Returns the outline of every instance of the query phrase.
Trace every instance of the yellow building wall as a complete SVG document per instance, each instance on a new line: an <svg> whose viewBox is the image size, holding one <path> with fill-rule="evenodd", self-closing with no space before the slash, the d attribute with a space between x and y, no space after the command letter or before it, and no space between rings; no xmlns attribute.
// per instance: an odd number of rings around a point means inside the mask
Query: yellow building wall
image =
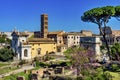
<svg viewBox="0 0 120 80"><path fill-rule="evenodd" d="M32 49L31 50L31 54L32 58L40 56L43 56L47 53L49 53L53 51L54 52L58 51L56 50L57 48L56 47L56 43L31 43ZM38 54L38 49L42 49L41 50L40 54Z"/></svg>

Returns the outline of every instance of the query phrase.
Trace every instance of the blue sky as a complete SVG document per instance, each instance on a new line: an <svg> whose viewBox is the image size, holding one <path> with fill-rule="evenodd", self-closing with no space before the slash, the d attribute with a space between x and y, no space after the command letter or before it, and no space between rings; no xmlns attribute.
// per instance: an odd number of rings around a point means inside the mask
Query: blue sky
<svg viewBox="0 0 120 80"><path fill-rule="evenodd" d="M36 31L40 30L40 15L44 13L48 14L49 18L49 31L63 30L67 32L72 31L89 30L93 31L93 33L99 33L98 30L98 26L94 24L90 23L83 22L80 18L84 12L90 9L97 7L105 6L110 5L115 6L120 5L120 0L0 0L0 31L11 31L15 28L20 30L18 31L26 31L24 30L32 31ZM119 24L120 26L120 21L117 21L118 20L114 19L115 18L111 19L108 25L112 27L112 29L119 29L120 31Z"/></svg>

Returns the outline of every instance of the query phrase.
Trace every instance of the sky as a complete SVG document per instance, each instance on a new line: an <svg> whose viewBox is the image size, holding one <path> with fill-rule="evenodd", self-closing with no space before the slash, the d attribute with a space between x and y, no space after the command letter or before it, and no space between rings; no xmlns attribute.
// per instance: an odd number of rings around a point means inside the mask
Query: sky
<svg viewBox="0 0 120 80"><path fill-rule="evenodd" d="M98 27L96 24L90 23L85 22L81 21L81 17L85 11L89 10L93 8L105 6L116 6L120 5L120 0L0 0L0 32L6 32L11 31L15 29L17 29L20 31L39 31L40 29L40 15L46 13L44 14L48 14L49 19L48 28L49 26L49 31L55 31L62 30L66 32L69 32L74 31L78 32L82 30L90 30L94 33L99 33ZM115 30L120 30L119 24L120 26L120 21L118 21L114 18L112 18L108 24L108 26L110 26Z"/></svg>

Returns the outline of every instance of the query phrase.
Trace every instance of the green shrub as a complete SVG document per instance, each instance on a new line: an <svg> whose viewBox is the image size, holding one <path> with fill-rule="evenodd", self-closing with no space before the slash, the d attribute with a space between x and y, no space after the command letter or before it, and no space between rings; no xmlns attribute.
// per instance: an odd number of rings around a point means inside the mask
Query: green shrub
<svg viewBox="0 0 120 80"><path fill-rule="evenodd" d="M49 64L42 62L36 61L36 67L42 67L49 66Z"/></svg>
<svg viewBox="0 0 120 80"><path fill-rule="evenodd" d="M112 71L117 71L119 69L119 65L117 64L112 64L111 67L112 67Z"/></svg>
<svg viewBox="0 0 120 80"><path fill-rule="evenodd" d="M36 57L35 56L34 61L39 61L39 59L40 58Z"/></svg>
<svg viewBox="0 0 120 80"><path fill-rule="evenodd" d="M77 79L80 80L94 80L89 76L84 79Z"/></svg>
<svg viewBox="0 0 120 80"><path fill-rule="evenodd" d="M19 65L22 65L26 63L26 61L25 60L21 60L19 63Z"/></svg>
<svg viewBox="0 0 120 80"><path fill-rule="evenodd" d="M34 63L36 63L36 67L40 67L40 62L38 60Z"/></svg>
<svg viewBox="0 0 120 80"><path fill-rule="evenodd" d="M112 78L112 77L109 73L105 72L103 72L102 68L99 68L94 71L92 69L92 72L87 71L89 72L86 71L88 70L83 70L82 74L84 77L84 79L82 80L111 80ZM83 74L84 72L84 76Z"/></svg>
<svg viewBox="0 0 120 80"><path fill-rule="evenodd" d="M81 74L84 76L86 76L90 74L88 70L83 69L82 71L81 69Z"/></svg>
<svg viewBox="0 0 120 80"><path fill-rule="evenodd" d="M71 66L72 64L73 63L69 62L58 61L57 64L59 64L61 66Z"/></svg>
<svg viewBox="0 0 120 80"><path fill-rule="evenodd" d="M9 49L5 47L6 48L1 48L0 51L0 61L8 61L13 60L14 54L14 53L12 49Z"/></svg>
<svg viewBox="0 0 120 80"><path fill-rule="evenodd" d="M78 77L74 80L85 80L83 78L79 76L80 77Z"/></svg>
<svg viewBox="0 0 120 80"><path fill-rule="evenodd" d="M49 64L42 62L40 62L40 66L42 67L49 66Z"/></svg>
<svg viewBox="0 0 120 80"><path fill-rule="evenodd" d="M71 66L72 64L72 62L66 62L67 66Z"/></svg>

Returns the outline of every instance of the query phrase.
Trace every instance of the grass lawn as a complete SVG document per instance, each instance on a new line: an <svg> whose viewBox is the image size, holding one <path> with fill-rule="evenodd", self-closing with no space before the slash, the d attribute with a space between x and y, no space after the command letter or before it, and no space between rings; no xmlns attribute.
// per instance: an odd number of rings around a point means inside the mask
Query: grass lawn
<svg viewBox="0 0 120 80"><path fill-rule="evenodd" d="M120 80L120 72L114 72L106 71L108 72L113 76L112 80Z"/></svg>
<svg viewBox="0 0 120 80"><path fill-rule="evenodd" d="M25 80L29 80L29 77L30 71L27 73L22 72L15 74L13 74L9 76L3 77L5 78L0 78L0 80L18 80L16 78L19 76L24 76L25 78ZM39 67L37 67L31 70L37 70L41 68Z"/></svg>
<svg viewBox="0 0 120 80"><path fill-rule="evenodd" d="M15 67L13 68L8 67L0 69L0 75L14 70L18 69L20 68Z"/></svg>
<svg viewBox="0 0 120 80"><path fill-rule="evenodd" d="M24 76L25 78L25 80L30 80L28 78L29 74L26 74L23 72L16 74L4 77L5 78L0 79L1 80L17 80L15 79L19 76Z"/></svg>
<svg viewBox="0 0 120 80"><path fill-rule="evenodd" d="M7 63L1 63L0 61L0 67L8 65Z"/></svg>

